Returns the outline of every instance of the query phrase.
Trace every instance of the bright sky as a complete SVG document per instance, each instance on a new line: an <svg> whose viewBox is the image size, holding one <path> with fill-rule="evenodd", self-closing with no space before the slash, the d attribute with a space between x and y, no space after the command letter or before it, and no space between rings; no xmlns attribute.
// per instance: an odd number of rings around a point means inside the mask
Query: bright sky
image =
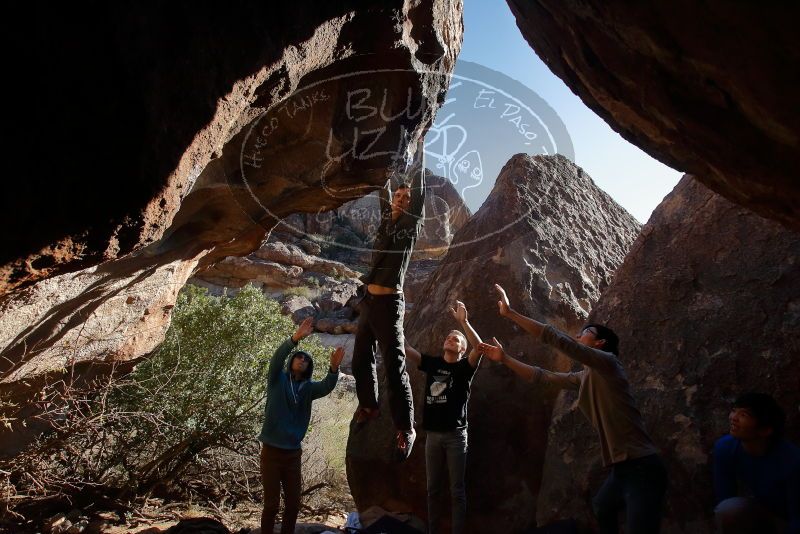
<svg viewBox="0 0 800 534"><path fill-rule="evenodd" d="M672 189L682 174L652 158L637 147L627 142L591 110L557 77L542 62L521 35L510 9L504 0L464 0L464 44L459 58L476 63L508 75L533 90L553 108L565 124L573 143L576 162L592 177L595 182L641 222L646 222L653 210Z"/></svg>

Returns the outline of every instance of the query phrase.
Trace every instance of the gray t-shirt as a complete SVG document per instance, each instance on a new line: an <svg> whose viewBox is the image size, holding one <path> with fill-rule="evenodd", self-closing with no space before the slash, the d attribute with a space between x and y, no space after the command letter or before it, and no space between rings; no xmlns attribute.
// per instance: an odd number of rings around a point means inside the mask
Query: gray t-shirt
<svg viewBox="0 0 800 534"><path fill-rule="evenodd" d="M543 330L541 341L557 349L572 359L585 365L582 371L567 373L556 373L536 367L537 375L534 381L548 383L563 389L578 389L578 407L591 422L599 437L603 462L606 466L623 461L655 454L659 452L645 430L641 415L630 392L630 387L622 365L614 354L583 345L573 338L548 325Z"/></svg>

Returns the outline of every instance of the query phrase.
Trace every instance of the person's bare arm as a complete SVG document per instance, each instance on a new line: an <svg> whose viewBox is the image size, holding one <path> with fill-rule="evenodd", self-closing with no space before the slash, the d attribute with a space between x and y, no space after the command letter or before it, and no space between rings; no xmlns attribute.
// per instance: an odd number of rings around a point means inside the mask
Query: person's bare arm
<svg viewBox="0 0 800 534"><path fill-rule="evenodd" d="M478 347L482 340L478 334L469 322L467 309L463 302L456 300L456 308L450 307L450 311L453 316L459 323L463 329L471 349L467 359L473 368L477 367L480 360L481 353Z"/></svg>
<svg viewBox="0 0 800 534"><path fill-rule="evenodd" d="M522 379L528 382L533 382L537 375L536 369L534 367L524 363L506 354L501 344L496 338L492 338L491 343L480 343L478 346L479 350L489 359L496 362L501 363L509 368Z"/></svg>
<svg viewBox="0 0 800 534"><path fill-rule="evenodd" d="M479 350L491 360L501 363L506 366L525 381L532 383L546 383L561 389L577 389L580 385L581 372L575 373L557 373L526 364L506 354L502 346L496 338L492 338L492 343L480 343Z"/></svg>
<svg viewBox="0 0 800 534"><path fill-rule="evenodd" d="M405 354L407 359L411 360L414 365L419 366L421 362L421 353L405 341Z"/></svg>

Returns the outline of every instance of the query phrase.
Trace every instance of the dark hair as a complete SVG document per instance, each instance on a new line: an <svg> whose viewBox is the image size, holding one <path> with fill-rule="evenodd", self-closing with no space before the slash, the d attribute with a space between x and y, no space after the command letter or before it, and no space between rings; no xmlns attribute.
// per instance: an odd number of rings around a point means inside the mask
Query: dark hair
<svg viewBox="0 0 800 534"><path fill-rule="evenodd" d="M782 436L785 424L785 414L783 410L773 397L765 393L753 392L747 392L740 395L734 402L734 408L743 408L749 410L756 420L759 427L769 427L773 430L771 440L774 441L778 439Z"/></svg>
<svg viewBox="0 0 800 534"><path fill-rule="evenodd" d="M619 354L619 338L613 330L602 324L591 323L584 326L584 329L592 327L596 329L597 331L596 339L605 341L602 350L613 353L618 356Z"/></svg>
<svg viewBox="0 0 800 534"><path fill-rule="evenodd" d="M295 358L300 357L304 358L309 363L301 378L303 380L308 380L311 378L313 371L313 358L309 353L299 350L293 353L289 361L289 373L291 373L291 366Z"/></svg>

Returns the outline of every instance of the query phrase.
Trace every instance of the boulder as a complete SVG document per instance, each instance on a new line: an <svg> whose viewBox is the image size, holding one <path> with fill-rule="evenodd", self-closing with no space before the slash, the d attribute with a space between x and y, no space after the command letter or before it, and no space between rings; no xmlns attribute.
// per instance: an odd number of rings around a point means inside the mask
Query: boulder
<svg viewBox="0 0 800 534"><path fill-rule="evenodd" d="M407 270L403 288L406 304L406 313L412 310L415 304L420 298L424 298L423 291L430 278L436 270L439 264L439 259L420 259L416 260L412 259Z"/></svg>
<svg viewBox="0 0 800 534"><path fill-rule="evenodd" d="M457 231L466 224L472 214L457 191L450 181L446 178L428 173L426 180L426 190L425 223L416 244L413 257L417 259L428 258L439 258L444 256Z"/></svg>
<svg viewBox="0 0 800 534"><path fill-rule="evenodd" d="M298 266L307 271L311 271L338 278L358 278L359 274L342 263L318 257L307 253L300 247L291 243L275 242L266 242L252 254L263 260L288 265Z"/></svg>
<svg viewBox="0 0 800 534"><path fill-rule="evenodd" d="M230 256L210 266L195 276L215 285L231 288L240 288L249 283L253 283L263 286L265 290L272 291L281 290L299 285L302 279L303 268L295 265L285 265L270 261L266 261L252 255L247 257Z"/></svg>
<svg viewBox="0 0 800 534"><path fill-rule="evenodd" d="M569 369L568 361L547 350L530 351L532 344L525 333L498 316L493 283L501 283L509 293L516 309L568 331L579 330L639 231L639 224L578 167L562 156L519 156L512 157L500 173L493 190L480 209L456 234L447 255L429 278L406 321L405 334L411 344L424 353L439 356L446 332L458 326L446 310L458 298L466 303L472 323L484 338L498 337L510 353L524 360L560 370ZM554 392L530 387L505 368L484 360L472 383L467 488L470 532L516 532L531 525L535 518L547 429ZM390 461L394 433L385 403L380 418L357 433L351 432L347 452L347 473L352 495L360 511L375 504L390 510L408 510L425 517L424 431L418 426L419 438L410 459L400 467ZM417 422L421 421L423 375L412 369Z"/></svg>
<svg viewBox="0 0 800 534"><path fill-rule="evenodd" d="M302 0L283 4L253 4L239 8L181 3L159 6L109 4L99 7L65 5L43 12L34 6L22 6L10 39L28 43L19 58L28 70L29 89L20 93L17 108L30 113L19 121L20 152L30 164L4 192L4 198L14 200L0 211L5 232L0 252L0 295L42 279L118 258L165 238L168 228L183 230L161 251L192 241L200 251L220 243L232 244L231 251L208 260L253 251L263 236L263 229L238 244L231 240L264 218L265 209L277 220L296 211L316 212L322 204L330 210L383 184L387 167L430 125L448 84L463 35L460 0L390 1L367 7L354 0L333 3ZM205 190L186 204L201 182ZM368 134L382 128L380 136Z"/></svg>
<svg viewBox="0 0 800 534"><path fill-rule="evenodd" d="M320 245L308 239L302 239L299 243L300 247L307 253L312 255L319 256L321 253L321 249Z"/></svg>
<svg viewBox="0 0 800 534"><path fill-rule="evenodd" d="M713 532L711 513L713 506L710 454L714 441L728 431L727 414L736 395L753 390L771 393L786 410L789 438L800 443L800 371L796 365L800 346L800 235L727 200L686 175L655 211L611 283L593 309L590 320L609 324L620 336L620 355L648 429L666 462L670 481L662 533L696 533ZM550 429L538 514L541 524L558 517L573 517L589 522L589 499L607 474L601 467L597 440L587 420L571 405L574 395L566 395Z"/></svg>
<svg viewBox="0 0 800 534"><path fill-rule="evenodd" d="M357 322L344 319L324 317L316 321L315 326L316 331L335 335L354 334L357 332Z"/></svg>
<svg viewBox="0 0 800 534"><path fill-rule="evenodd" d="M352 375L352 356L355 337L353 334L349 334L337 335L325 333L315 333L311 335L323 346L332 349L338 347L344 347L345 351L344 357L340 366L341 371L346 374Z"/></svg>
<svg viewBox="0 0 800 534"><path fill-rule="evenodd" d="M800 4L708 1L679 4L639 3L635 6L620 0L601 2L564 2L557 0L507 0L523 36L547 65L567 86L624 138L673 168L692 174L711 189L733 201L797 230L800 226L800 107L796 105L800 58L800 38L796 28Z"/></svg>
<svg viewBox="0 0 800 534"><path fill-rule="evenodd" d="M317 303L321 311L330 314L341 310L357 292L361 282L356 279L352 279L343 282L335 281L323 284L326 291L317 299Z"/></svg>
<svg viewBox="0 0 800 534"><path fill-rule="evenodd" d="M194 263L181 260L164 266L143 271L141 263L133 259L115 261L115 272L110 273L101 267L88 268L77 276L69 274L51 278L19 292L14 299L7 299L0 303L0 346L5 347L0 364L0 385L59 373L74 364L86 363L96 360L100 362L124 361L132 354L147 354L157 347L170 323L171 312L179 291L191 273ZM143 272L147 273L148 284L141 284Z"/></svg>
<svg viewBox="0 0 800 534"><path fill-rule="evenodd" d="M281 306L281 313L291 316L292 320L295 324L299 324L308 317L314 317L317 311L314 307L309 299L303 296L291 296L283 302Z"/></svg>

